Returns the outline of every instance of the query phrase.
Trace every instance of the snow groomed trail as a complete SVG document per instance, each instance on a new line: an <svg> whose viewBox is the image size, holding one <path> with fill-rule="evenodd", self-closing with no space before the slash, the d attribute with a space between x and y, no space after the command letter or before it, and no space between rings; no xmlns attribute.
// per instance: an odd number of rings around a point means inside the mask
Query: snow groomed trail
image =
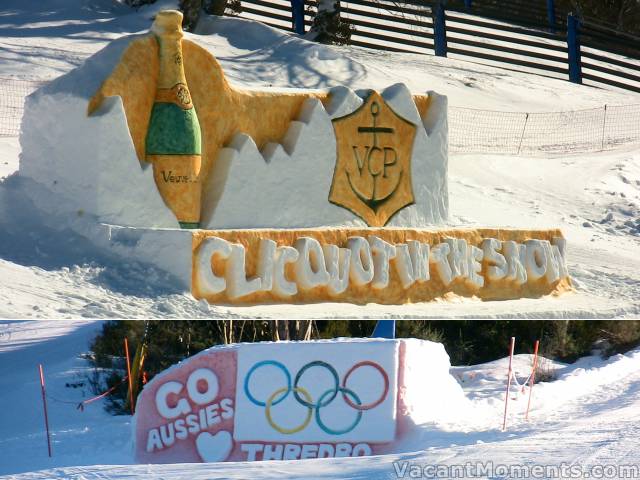
<svg viewBox="0 0 640 480"><path fill-rule="evenodd" d="M94 322L30 322L0 323L0 452L0 476L13 479L128 479L151 478L196 480L216 478L370 479L414 478L418 468L424 478L451 478L455 469L474 468L473 474L463 478L519 478L501 474L503 468L574 468L566 472L597 475L599 467L609 472L640 464L640 348L605 360L588 356L571 365L552 363L557 375L557 381L535 385L529 423L524 420L527 394L512 388L507 432L501 431L507 359L468 367L453 367L451 372L462 385L468 400L467 407L456 413L455 419L422 426L411 440L402 446L402 453L372 457L294 461L163 465L132 465L130 416L111 416L104 412L102 402L96 402L80 413L73 403L93 395L86 387L73 388L66 385L83 383L92 369L80 355L88 350L89 342L100 325ZM71 404L49 400L50 421L53 433L53 458L48 460L36 366L44 362L48 395ZM531 369L531 355L516 355L513 368L521 382ZM538 478L587 478L554 476L552 471ZM599 478L624 478L619 475Z"/></svg>

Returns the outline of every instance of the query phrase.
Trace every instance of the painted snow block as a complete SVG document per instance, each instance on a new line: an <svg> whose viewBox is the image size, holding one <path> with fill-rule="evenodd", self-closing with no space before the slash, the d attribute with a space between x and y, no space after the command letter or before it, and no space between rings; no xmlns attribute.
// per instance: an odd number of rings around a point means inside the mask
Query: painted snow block
<svg viewBox="0 0 640 480"><path fill-rule="evenodd" d="M380 92L339 87L323 90L280 89L244 90L231 85L213 54L180 32L180 24L160 25L162 19L179 20L180 12L161 12L148 35L127 37L113 42L76 69L52 82L28 97L22 127L20 175L32 179L53 192L68 215L87 215L98 223L141 228L174 228L185 225L206 228L286 228L383 225L420 227L444 222L448 216L446 98L436 94L414 95L403 85L393 85ZM348 119L373 97L380 109L379 117L367 111L347 128ZM347 201L344 182L344 165L348 165L354 189ZM41 198L34 198L35 205L46 210Z"/></svg>
<svg viewBox="0 0 640 480"><path fill-rule="evenodd" d="M382 225L393 227L422 227L442 224L448 217L448 195L447 172L448 167L447 98L429 91L422 117L414 97L403 84L388 87L378 94L372 91L355 92L345 87L329 88L329 100L324 102L316 98L305 100L282 142L261 146L249 135L237 133L219 154L205 183L202 218L202 229L278 228L301 228ZM348 162L358 174L359 190L370 196L373 182L368 169L376 170L375 161L384 162L384 151L373 158L371 164L363 158L372 146L371 133L357 133L357 129L343 130L341 121L361 108L364 101L379 95L388 107L415 126L415 135L404 152L404 165L399 160L385 170L392 180L403 179L395 197L390 198L390 204L401 196L409 200L397 202L396 208L381 222L376 220L377 215L361 201L340 202L332 192L346 190L344 178L335 174L345 174L342 165ZM381 148L393 146L398 140L388 134L381 134ZM371 127L370 113L360 126ZM339 149L342 153L342 161L337 160ZM395 158L388 156L387 161L391 162ZM391 127L381 124L382 129Z"/></svg>
<svg viewBox="0 0 640 480"><path fill-rule="evenodd" d="M449 359L441 344L416 340L351 339L330 341L241 344L211 348L157 375L139 395L134 421L135 457L139 463L162 463L279 460L372 455L396 451L417 423L435 422L450 415L452 405L463 406L466 400L460 386L449 374ZM409 365L424 365L418 378Z"/></svg>

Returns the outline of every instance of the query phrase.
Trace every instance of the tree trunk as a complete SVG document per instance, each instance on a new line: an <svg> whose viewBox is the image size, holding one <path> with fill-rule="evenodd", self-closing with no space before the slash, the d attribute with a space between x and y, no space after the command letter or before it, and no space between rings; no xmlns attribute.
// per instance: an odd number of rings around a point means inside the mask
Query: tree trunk
<svg viewBox="0 0 640 480"><path fill-rule="evenodd" d="M632 3L634 3L634 0L622 0L621 3L618 14L617 19L616 26L617 24L617 30L624 31L624 20L632 6Z"/></svg>
<svg viewBox="0 0 640 480"><path fill-rule="evenodd" d="M565 356L567 353L567 346L568 336L569 320L559 320L554 322L555 332L556 339L560 355Z"/></svg>
<svg viewBox="0 0 640 480"><path fill-rule="evenodd" d="M275 320L271 322L272 341L291 340L310 340L312 335L313 321L311 320Z"/></svg>
<svg viewBox="0 0 640 480"><path fill-rule="evenodd" d="M341 20L340 13L340 0L319 0L316 14L309 32L305 36L307 39L327 44L348 44L349 42L352 30L349 24Z"/></svg>

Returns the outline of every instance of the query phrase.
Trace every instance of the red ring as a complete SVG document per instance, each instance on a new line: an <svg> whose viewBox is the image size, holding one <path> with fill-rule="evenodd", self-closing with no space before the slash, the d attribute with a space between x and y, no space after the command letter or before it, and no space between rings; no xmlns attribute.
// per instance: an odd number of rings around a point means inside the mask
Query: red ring
<svg viewBox="0 0 640 480"><path fill-rule="evenodd" d="M343 391L342 394L344 401L351 407L357 410L368 410L373 408L383 402L387 395L389 390L389 379L387 374L379 364L371 361L362 361L351 367L345 375L342 384L342 388L346 388L346 384L349 377L353 371L362 366L370 366L378 370L384 378L384 390L380 398L373 402L368 404L357 405L351 400L348 397Z"/></svg>

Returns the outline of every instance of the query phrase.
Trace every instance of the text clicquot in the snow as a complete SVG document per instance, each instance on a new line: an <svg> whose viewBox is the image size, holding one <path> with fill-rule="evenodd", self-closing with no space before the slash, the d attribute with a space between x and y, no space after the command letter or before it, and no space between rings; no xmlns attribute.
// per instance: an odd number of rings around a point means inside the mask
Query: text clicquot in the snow
<svg viewBox="0 0 640 480"><path fill-rule="evenodd" d="M317 291L328 298L345 296L351 289L370 290L380 293L406 291L449 289L456 285L471 291L481 291L490 283L515 289L524 288L533 284L553 284L568 276L564 255L565 240L556 236L550 240L528 239L521 243L487 238L474 245L463 238L443 238L441 242L433 245L417 240L409 240L402 243L391 243L376 235L348 237L344 245L324 243L310 236L300 236L290 245L280 245L270 238L261 238L250 247L215 236L207 236L194 252L194 280L201 296L223 295L230 300L250 298L265 292L274 298L291 299Z"/></svg>

